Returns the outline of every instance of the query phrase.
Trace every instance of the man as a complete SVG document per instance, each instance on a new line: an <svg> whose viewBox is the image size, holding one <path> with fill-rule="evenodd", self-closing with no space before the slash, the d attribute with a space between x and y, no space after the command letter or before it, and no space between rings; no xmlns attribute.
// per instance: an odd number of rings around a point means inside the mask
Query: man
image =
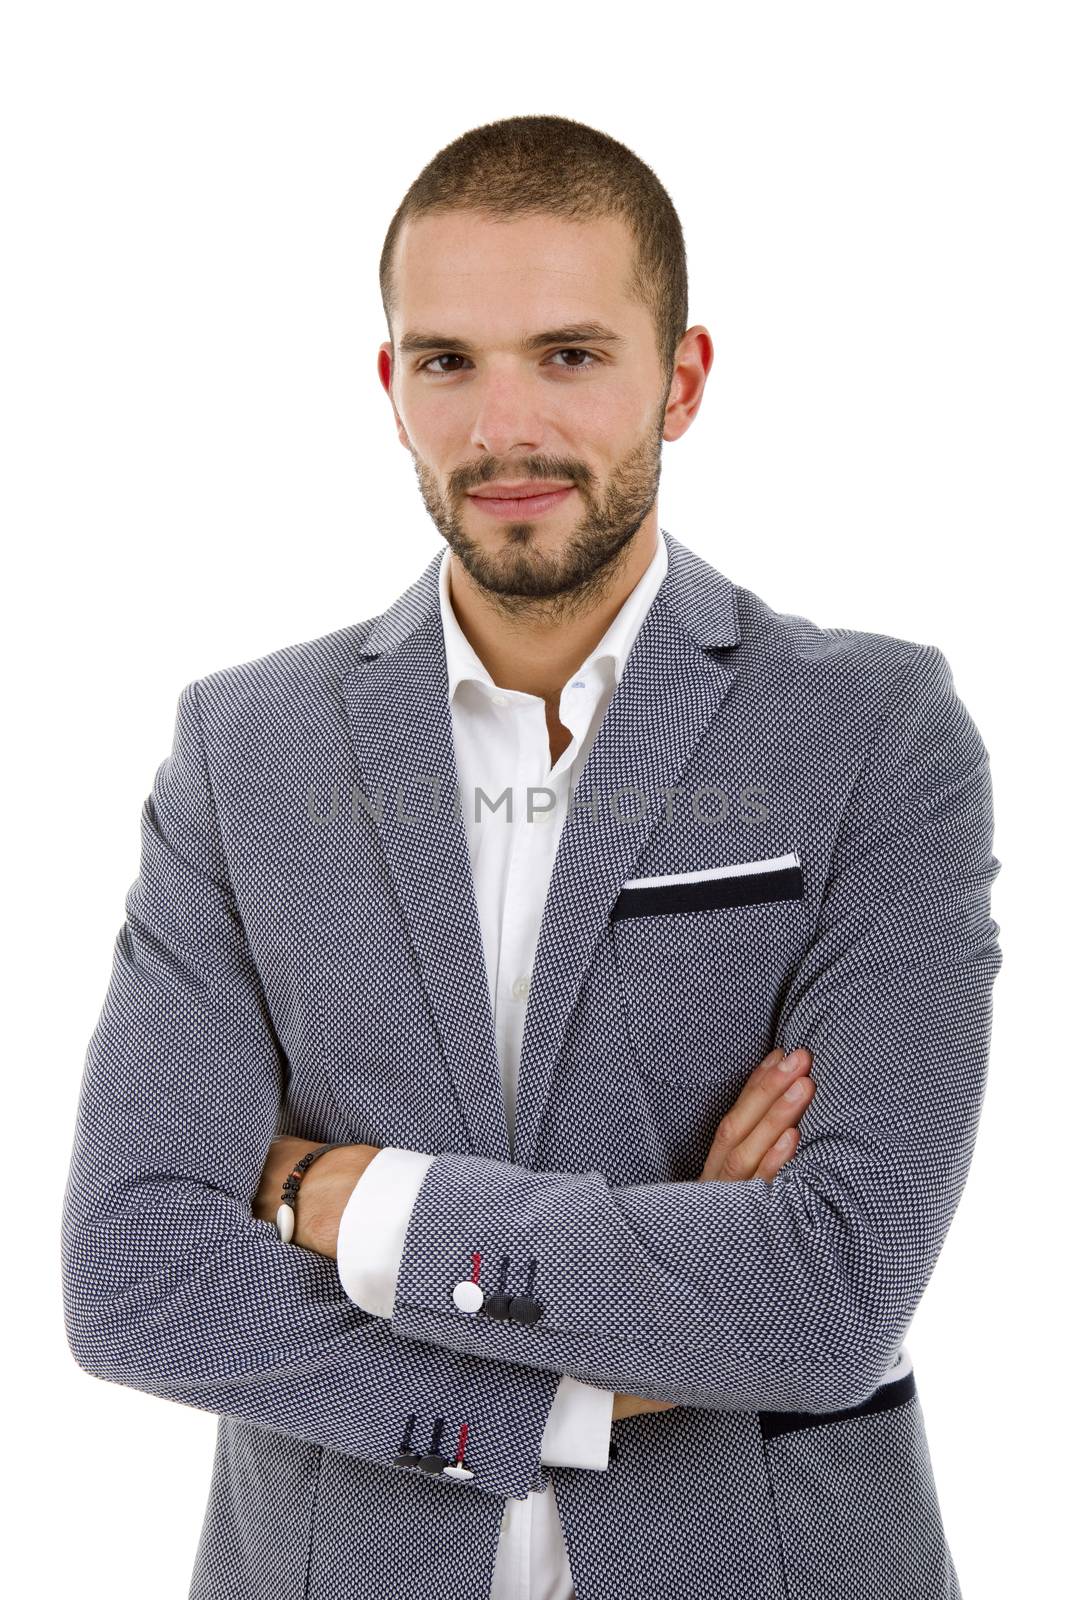
<svg viewBox="0 0 1067 1600"><path fill-rule="evenodd" d="M189 684L142 816L142 858L85 1071L64 1213L64 1286L70 1347L87 1372L219 1413L218 1452L191 1595L588 1600L611 1596L958 1596L905 1336L966 1182L986 1078L991 992L1002 957L988 903L995 873L988 755L937 648L777 613L658 525L659 450L694 421L713 354L707 329L687 325L684 248L675 209L653 173L614 139L565 118L528 116L473 130L439 153L410 188L387 233L380 278L390 335L378 371L444 549L382 615ZM300 1185L291 1240L273 1224L288 1173L325 1143Z"/></svg>

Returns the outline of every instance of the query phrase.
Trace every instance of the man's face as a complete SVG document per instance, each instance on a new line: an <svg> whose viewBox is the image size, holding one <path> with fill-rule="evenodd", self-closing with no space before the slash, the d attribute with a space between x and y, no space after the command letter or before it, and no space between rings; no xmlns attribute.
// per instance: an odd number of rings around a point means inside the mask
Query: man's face
<svg viewBox="0 0 1067 1600"><path fill-rule="evenodd" d="M423 500L437 528L473 579L514 610L533 600L586 600L610 576L624 547L656 510L667 390L649 310L623 295L633 247L629 229L616 218L577 223L545 215L501 221L458 210L418 219L402 228L395 257L394 366L387 341L379 352L379 374L391 395L401 440L411 451ZM571 485L546 511L491 505L469 493L528 480ZM566 337L526 350L524 339L559 330ZM433 342L410 349L411 341L425 336ZM579 337L593 323L604 332Z"/></svg>

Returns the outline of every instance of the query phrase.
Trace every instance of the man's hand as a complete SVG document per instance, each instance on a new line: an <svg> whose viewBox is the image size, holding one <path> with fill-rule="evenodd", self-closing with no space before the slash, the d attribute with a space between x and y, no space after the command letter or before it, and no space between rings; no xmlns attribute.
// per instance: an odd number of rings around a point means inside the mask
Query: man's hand
<svg viewBox="0 0 1067 1600"><path fill-rule="evenodd" d="M296 1202L296 1229L292 1242L317 1253L335 1258L340 1217L363 1172L380 1148L365 1144L354 1144L336 1148L319 1156L303 1174ZM253 1215L273 1223L282 1198L282 1184L298 1161L322 1142L281 1135L272 1141L253 1204Z"/></svg>
<svg viewBox="0 0 1067 1600"><path fill-rule="evenodd" d="M759 1176L770 1183L794 1151L798 1137L796 1126L816 1090L807 1074L812 1064L811 1053L801 1047L789 1057L778 1047L769 1053L752 1073L733 1106L719 1122L700 1180L745 1181Z"/></svg>
<svg viewBox="0 0 1067 1600"><path fill-rule="evenodd" d="M795 1060L785 1057L785 1052L778 1048L768 1054L750 1076L733 1106L718 1125L699 1181L745 1181L759 1176L769 1183L793 1153L798 1135L795 1128L816 1090L807 1074L812 1064L811 1053L803 1049L794 1052ZM612 1419L674 1408L675 1404L615 1393ZM788 1092L796 1085L796 1099L791 1099Z"/></svg>

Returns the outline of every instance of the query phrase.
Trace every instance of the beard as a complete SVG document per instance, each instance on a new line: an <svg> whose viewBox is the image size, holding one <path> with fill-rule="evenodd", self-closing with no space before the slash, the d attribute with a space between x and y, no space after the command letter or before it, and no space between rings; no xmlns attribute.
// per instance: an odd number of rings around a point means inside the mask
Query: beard
<svg viewBox="0 0 1067 1600"><path fill-rule="evenodd" d="M541 472L530 472L530 465L514 464L507 476L571 480L587 506L560 551L540 549L538 520L496 519L507 537L503 548L491 549L466 533L462 516L442 494L425 463L412 451L420 492L431 519L473 581L498 610L513 617L535 615L550 622L591 608L610 586L628 546L656 501L661 470L663 410L658 425L618 463L600 496L591 495L586 472L561 460L541 464ZM469 480L458 496L464 508L468 508L467 489L481 487L486 480Z"/></svg>

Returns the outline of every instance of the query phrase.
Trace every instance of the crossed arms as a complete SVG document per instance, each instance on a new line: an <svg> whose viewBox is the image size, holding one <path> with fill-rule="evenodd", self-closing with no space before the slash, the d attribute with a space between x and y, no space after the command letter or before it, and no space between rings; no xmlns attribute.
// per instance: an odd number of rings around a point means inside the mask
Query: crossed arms
<svg viewBox="0 0 1067 1600"><path fill-rule="evenodd" d="M758 1177L769 1183L785 1164L795 1146L797 1125L816 1088L808 1075L812 1064L809 1051L799 1049L788 1055L778 1047L769 1053L753 1072L730 1112L719 1124L699 1181L744 1181ZM302 1181L293 1244L338 1260L340 1224L356 1187L381 1147L354 1143L325 1153L309 1168ZM270 1222L275 1217L285 1178L316 1142L283 1136L273 1140L253 1203L254 1214ZM615 1393L610 1419L670 1408L673 1402ZM345 1285L358 1305L364 1302Z"/></svg>

